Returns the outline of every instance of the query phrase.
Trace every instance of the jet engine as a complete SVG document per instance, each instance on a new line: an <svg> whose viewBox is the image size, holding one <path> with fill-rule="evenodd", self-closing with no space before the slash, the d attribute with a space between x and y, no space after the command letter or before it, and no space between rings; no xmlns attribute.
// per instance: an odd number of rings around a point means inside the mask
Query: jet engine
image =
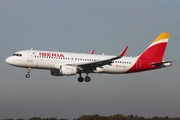
<svg viewBox="0 0 180 120"><path fill-rule="evenodd" d="M96 70L93 71L97 73L100 72L104 72L104 69L101 67L97 67Z"/></svg>
<svg viewBox="0 0 180 120"><path fill-rule="evenodd" d="M68 76L75 75L77 72L77 68L74 66L60 66L60 67L59 71L58 69L55 69L51 70L51 75L56 76Z"/></svg>

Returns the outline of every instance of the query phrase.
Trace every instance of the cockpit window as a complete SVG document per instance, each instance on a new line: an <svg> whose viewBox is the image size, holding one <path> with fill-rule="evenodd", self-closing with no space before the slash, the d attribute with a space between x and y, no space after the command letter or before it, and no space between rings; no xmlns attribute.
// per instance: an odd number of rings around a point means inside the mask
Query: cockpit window
<svg viewBox="0 0 180 120"><path fill-rule="evenodd" d="M22 54L13 54L13 56L17 56L22 57Z"/></svg>

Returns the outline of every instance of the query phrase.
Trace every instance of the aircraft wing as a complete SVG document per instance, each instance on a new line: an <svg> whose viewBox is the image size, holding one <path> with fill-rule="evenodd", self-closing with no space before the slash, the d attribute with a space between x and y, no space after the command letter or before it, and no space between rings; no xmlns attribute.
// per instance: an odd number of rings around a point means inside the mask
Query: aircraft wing
<svg viewBox="0 0 180 120"><path fill-rule="evenodd" d="M93 49L90 53L90 54L94 54L95 51Z"/></svg>
<svg viewBox="0 0 180 120"><path fill-rule="evenodd" d="M95 61L86 63L80 63L74 64L75 67L76 65L78 69L81 70L85 71L86 70L93 70L97 68L95 67L102 67L104 65L109 65L113 62L112 61L123 57L125 54L128 48L128 46L126 46L122 52L118 55L116 57L112 57L112 58L99 61Z"/></svg>

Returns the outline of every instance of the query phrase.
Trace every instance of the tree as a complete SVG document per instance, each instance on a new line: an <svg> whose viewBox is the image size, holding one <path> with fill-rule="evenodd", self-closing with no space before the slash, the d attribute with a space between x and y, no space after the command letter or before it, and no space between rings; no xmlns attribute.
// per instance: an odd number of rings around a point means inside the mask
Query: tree
<svg viewBox="0 0 180 120"><path fill-rule="evenodd" d="M34 117L32 118L28 119L30 120L41 120L41 118L39 117Z"/></svg>

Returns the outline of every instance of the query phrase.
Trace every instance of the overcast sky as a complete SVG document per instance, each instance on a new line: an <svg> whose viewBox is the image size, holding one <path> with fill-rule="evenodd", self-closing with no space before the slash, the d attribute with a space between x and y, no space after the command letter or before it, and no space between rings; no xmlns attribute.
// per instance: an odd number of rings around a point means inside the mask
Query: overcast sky
<svg viewBox="0 0 180 120"><path fill-rule="evenodd" d="M28 118L38 116L43 118L47 117L68 118L77 118L82 115L97 114L107 116L117 114L131 115L130 114L147 117L160 116L180 117L179 110L180 112L180 55L179 49L180 41L180 0L171 0L148 1L140 0L97 0L40 0L36 1L28 0L0 0L0 68L0 118ZM85 82L81 83L77 82L78 75L67 77L55 77L50 75L50 71L40 70L31 70L31 78L25 79L26 69L14 67L6 64L5 59L16 51L28 49L48 50L87 53L94 49L96 54L107 54L116 55L120 53L123 48L127 45L129 46L126 56L135 56L141 53L161 32L171 32L171 37L165 53L164 60L170 60L174 61L173 66L166 68L146 72L122 75L108 75L90 74L92 80L89 84Z"/></svg>

